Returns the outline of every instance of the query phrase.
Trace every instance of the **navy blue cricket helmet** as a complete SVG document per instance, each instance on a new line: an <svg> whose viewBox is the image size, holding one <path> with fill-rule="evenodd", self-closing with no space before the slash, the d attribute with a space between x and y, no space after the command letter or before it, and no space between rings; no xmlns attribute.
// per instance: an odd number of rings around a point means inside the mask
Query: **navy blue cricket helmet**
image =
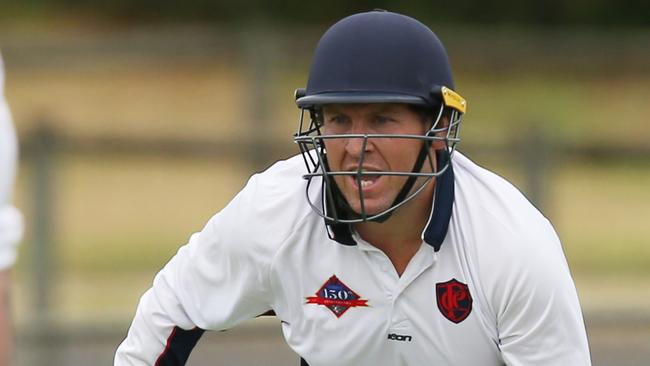
<svg viewBox="0 0 650 366"><path fill-rule="evenodd" d="M461 117L466 109L466 101L456 93L450 65L445 48L433 31L419 21L405 15L384 11L370 11L349 16L337 22L324 33L315 49L306 88L296 90L296 104L301 110L300 125L294 139L298 144L304 156L308 171L303 177L309 181L307 197L313 209L330 224L347 224L368 221L384 221L398 208L419 193L430 180L442 174L450 167L452 154L459 139L458 134ZM410 176L391 207L379 214L367 214L362 206L361 212L352 212L333 181L335 175L349 175L355 177L361 186L361 178L368 173L361 170L350 172L341 171L333 172L329 169L324 141L329 138L345 138L340 136L323 135L320 128L322 124L321 106L329 104L359 104L364 103L402 103L420 106L432 112L430 129L422 136L407 136L422 140L422 150L411 172L373 172L373 174ZM324 188L319 200L310 196L309 187L317 176ZM430 173L422 173L422 167L427 157L438 162L436 170ZM443 140L447 149L431 154L431 143L436 140ZM368 134L348 137L368 140L381 137ZM311 120L307 125L304 120L305 111L309 112ZM421 182L424 176L426 181L416 185L416 181ZM359 196L364 197L360 189Z"/></svg>
<svg viewBox="0 0 650 366"><path fill-rule="evenodd" d="M329 28L321 38L316 48L310 70L307 86L302 95L298 95L297 102L298 106L303 107L333 103L358 103L391 102L434 105L439 104L439 89L443 86L453 90L454 84L451 69L446 51L439 39L429 28L420 22L405 15L384 11L372 11L346 17Z"/></svg>

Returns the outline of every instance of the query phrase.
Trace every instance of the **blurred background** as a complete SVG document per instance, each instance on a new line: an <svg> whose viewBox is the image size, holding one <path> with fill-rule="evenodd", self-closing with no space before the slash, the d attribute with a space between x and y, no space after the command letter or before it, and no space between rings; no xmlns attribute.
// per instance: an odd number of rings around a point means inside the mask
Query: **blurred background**
<svg viewBox="0 0 650 366"><path fill-rule="evenodd" d="M154 275L188 238L231 199L251 174L297 152L291 137L298 123L292 91L305 85L311 54L320 35L335 21L354 12L383 8L412 15L430 26L448 47L458 90L469 102L460 149L475 161L514 182L549 217L559 232L581 299L595 365L646 365L650 355L650 50L650 3L624 0L502 1L500 6L478 0L450 3L423 1L261 1L131 1L27 0L2 4L0 15L0 48L6 64L6 92L21 143L21 160L15 201L26 217L26 233L14 272L13 299L18 365L66 365L111 364L114 350L124 336L140 296L150 285ZM298 365L298 359L283 343L276 320L269 318L250 322L233 331L205 335L190 359L189 365Z"/></svg>

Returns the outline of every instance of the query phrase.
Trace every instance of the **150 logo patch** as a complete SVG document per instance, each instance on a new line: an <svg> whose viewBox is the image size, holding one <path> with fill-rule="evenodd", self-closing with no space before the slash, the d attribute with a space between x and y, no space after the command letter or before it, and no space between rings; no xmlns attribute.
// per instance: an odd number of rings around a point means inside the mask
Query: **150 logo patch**
<svg viewBox="0 0 650 366"><path fill-rule="evenodd" d="M312 304L323 305L332 311L337 318L340 318L350 307L367 307L368 300L363 299L356 293L338 279L336 275L332 275L321 287L315 294L315 296L310 296L306 298L308 304Z"/></svg>

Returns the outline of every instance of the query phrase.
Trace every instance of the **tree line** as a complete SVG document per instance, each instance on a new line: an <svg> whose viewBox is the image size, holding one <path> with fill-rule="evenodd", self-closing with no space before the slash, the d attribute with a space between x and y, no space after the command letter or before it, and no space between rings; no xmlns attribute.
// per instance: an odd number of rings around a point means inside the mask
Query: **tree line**
<svg viewBox="0 0 650 366"><path fill-rule="evenodd" d="M505 0L472 0L456 1L422 0L399 1L393 0L339 0L317 1L291 0L272 1L268 0L188 0L184 1L160 0L117 0L94 2L83 0L22 0L5 7L4 17L39 15L79 15L119 22L181 22L190 21L227 23L240 23L263 21L285 25L328 24L348 14L378 8L405 13L426 22L478 25L493 24L548 26L637 27L650 25L650 1L628 0Z"/></svg>

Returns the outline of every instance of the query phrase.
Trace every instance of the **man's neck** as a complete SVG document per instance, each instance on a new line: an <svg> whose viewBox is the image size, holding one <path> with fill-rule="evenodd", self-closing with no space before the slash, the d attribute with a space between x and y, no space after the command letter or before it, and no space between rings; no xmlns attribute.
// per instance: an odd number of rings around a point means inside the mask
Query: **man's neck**
<svg viewBox="0 0 650 366"><path fill-rule="evenodd" d="M370 222L355 224L355 228L360 237L375 247L383 251L390 258L399 276L403 273L411 259L419 249L422 242L421 235L427 224L432 207L433 191L433 183L432 186L422 192L410 202L396 210L388 220L382 223Z"/></svg>

